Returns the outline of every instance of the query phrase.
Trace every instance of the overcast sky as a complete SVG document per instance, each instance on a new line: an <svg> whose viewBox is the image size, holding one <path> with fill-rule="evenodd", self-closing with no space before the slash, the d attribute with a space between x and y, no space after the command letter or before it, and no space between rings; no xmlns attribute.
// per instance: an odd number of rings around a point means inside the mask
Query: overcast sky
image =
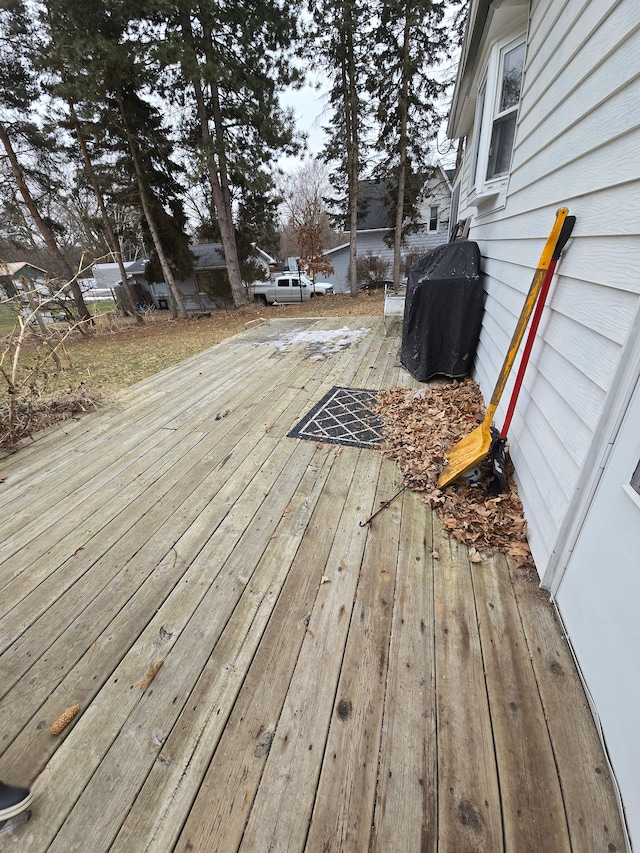
<svg viewBox="0 0 640 853"><path fill-rule="evenodd" d="M322 130L322 125L328 122L327 103L327 86L325 82L318 91L312 85L306 86L299 90L288 90L281 98L283 105L294 110L298 130L307 134L307 156L318 154L326 140ZM295 158L282 158L280 164L285 170L290 171L300 166L300 160Z"/></svg>

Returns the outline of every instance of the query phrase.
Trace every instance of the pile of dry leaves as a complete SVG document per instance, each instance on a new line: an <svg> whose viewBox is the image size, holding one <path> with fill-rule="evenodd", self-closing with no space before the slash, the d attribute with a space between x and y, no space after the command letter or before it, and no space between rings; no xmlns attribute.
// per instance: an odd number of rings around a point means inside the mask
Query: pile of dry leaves
<svg viewBox="0 0 640 853"><path fill-rule="evenodd" d="M12 401L11 412L8 404L0 404L0 449L9 450L21 439L64 420L76 417L98 408L101 403L102 395L97 392L91 392L81 387L76 389L69 389L52 399L43 399L36 396Z"/></svg>
<svg viewBox="0 0 640 853"><path fill-rule="evenodd" d="M384 423L386 440L380 449L388 456L394 459L403 473L405 485L424 494L426 501L436 510L444 526L456 539L478 550L498 550L508 554L521 566L534 565L526 539L526 524L515 484L510 477L502 494L491 498L485 497L490 474L490 464L487 459L481 466L483 476L480 482L471 484L465 479L458 480L441 490L437 486L439 475L446 463L446 453L456 442L474 429L484 418L484 402L477 383L470 379L427 386L419 390L393 389L380 392L377 413Z"/></svg>

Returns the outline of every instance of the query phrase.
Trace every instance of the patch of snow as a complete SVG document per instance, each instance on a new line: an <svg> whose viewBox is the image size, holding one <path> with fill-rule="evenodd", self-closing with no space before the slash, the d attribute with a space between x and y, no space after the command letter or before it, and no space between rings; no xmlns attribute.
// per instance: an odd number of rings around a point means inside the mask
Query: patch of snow
<svg viewBox="0 0 640 853"><path fill-rule="evenodd" d="M297 330L284 332L271 339L262 342L262 345L274 346L281 352L293 345L306 343L309 345L308 356L312 360L324 360L330 356L340 352L361 338L370 330L365 327L354 330L344 325L341 329L333 330L319 330L315 331Z"/></svg>

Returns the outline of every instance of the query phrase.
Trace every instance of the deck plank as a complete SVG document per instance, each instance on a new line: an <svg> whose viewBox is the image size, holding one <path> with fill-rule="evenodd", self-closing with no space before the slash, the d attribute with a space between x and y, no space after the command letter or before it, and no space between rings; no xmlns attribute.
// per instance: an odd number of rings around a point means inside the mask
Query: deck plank
<svg viewBox="0 0 640 853"><path fill-rule="evenodd" d="M258 721L276 719L279 712L278 696L285 688L305 632L304 618L319 587L323 560L327 559L346 495L342 472L335 467L333 453L321 455L328 460L320 494L316 490L298 493L298 509L285 536L281 531L275 537L269 560L275 567L284 565L285 578L272 583L256 617L262 631L250 631L237 658L219 648L203 673L190 702L183 710L163 749L167 759L155 764L116 840L114 851L144 850L149 843L159 850L171 849L181 829L183 819L199 792L188 830L198 838L198 849L205 849L211 828L221 819L237 819L253 778L257 786L268 749L264 733L271 730L268 725L261 729ZM221 662L229 669L228 679L238 695L225 702L225 692L218 690L215 673ZM297 534L310 511L312 515L301 543ZM351 450L349 467L354 471L359 457L358 450ZM223 835L231 848L233 842L230 829L226 826ZM281 673L285 673L285 685L281 688ZM261 737L264 745L254 754ZM214 670L214 677L207 677L209 668Z"/></svg>
<svg viewBox="0 0 640 853"><path fill-rule="evenodd" d="M569 647L554 611L549 605L548 594L543 592L526 572L509 565L509 570L515 590L528 648L534 668L557 765L573 851L590 850L625 851L625 840L622 834L613 779L593 721L584 690Z"/></svg>
<svg viewBox="0 0 640 853"><path fill-rule="evenodd" d="M147 647L161 632L162 626L170 627L172 646L165 650L165 663L151 689L141 696L136 686L154 660L150 655L141 655L138 642L127 653L113 675L47 766L58 778L66 762L66 747L77 753L74 741L90 737L92 749L84 758L86 769L79 776L91 775L90 781L82 786L76 779L59 778L68 801L75 805L51 845L50 850L100 849L115 836L135 794L148 773L163 739L175 723L253 572L253 559L258 560L268 543L276 520L281 518L316 449L313 444L295 457L295 462L283 471L282 465L275 465L280 474L271 486L265 476L260 491L269 490L258 513L251 507L252 520L239 538L231 524L202 551L190 566L191 583L182 582L176 595L170 596L144 632ZM43 829L48 835L60 821L60 811L55 802L46 801ZM87 822L96 802L105 800L100 822L87 830ZM113 778L120 778L123 782L113 791ZM257 555L248 560L246 555Z"/></svg>
<svg viewBox="0 0 640 853"><path fill-rule="evenodd" d="M344 653L336 656L341 667L338 680L327 673L328 660L322 668L322 679L337 683L334 702L326 708L332 715L324 721L329 729L306 849L311 851L368 850L374 807L384 695L386 683L389 639L392 620L400 519L400 503L394 503L369 525L366 547L361 566L353 568L352 583L356 584L348 610L349 630ZM378 496L392 493L397 473L394 466L385 459L377 489ZM305 813L295 818L306 831ZM253 815L248 828L259 826ZM310 747L303 740L302 753ZM296 844L292 849L302 849L302 844ZM315 751L318 744L311 741Z"/></svg>
<svg viewBox="0 0 640 853"><path fill-rule="evenodd" d="M419 850L423 853L434 853L438 848L437 815L437 739L436 726L433 574L433 535L430 512L418 495L411 491L403 494L393 622L391 633L380 759L379 778L371 853L385 853L390 850Z"/></svg>
<svg viewBox="0 0 640 853"><path fill-rule="evenodd" d="M434 562L436 677L438 758L438 850L444 853L456 853L463 850L498 853L504 849L501 807L501 794L498 782L492 726L485 677L485 664L478 628L478 620L467 548L447 536L439 520L434 518L434 542L437 558Z"/></svg>
<svg viewBox="0 0 640 853"><path fill-rule="evenodd" d="M492 556L475 565L472 574L483 650L503 809L503 819L506 849L532 853L545 849L560 853L571 849L565 812L552 748L523 629L505 561L498 556Z"/></svg>
<svg viewBox="0 0 640 853"><path fill-rule="evenodd" d="M344 447L341 470L327 482L327 498L314 528L330 547L328 554L306 550L294 563L295 573L291 574L261 647L251 668L176 849L214 851L228 844L230 849L236 849L242 839L246 822L268 761L280 763L286 757L300 751L303 725L307 732L301 752L309 752L309 728L313 726L316 715L327 715L327 705L321 702L322 691L329 689L331 701L335 690L328 682L323 660L326 654L328 666L337 663L331 649L339 640L334 631L320 633L321 623L332 610L331 627L346 622L346 614L328 606L327 599L336 597L347 588L352 593L367 534L352 521L360 511L368 511L372 503L380 461L375 454ZM300 798L308 798L314 791L305 785L290 791L295 798L293 803L284 799L289 773L275 778L269 800L272 805L267 832L283 832L280 821L287 823L295 817ZM310 701L291 691L293 674L296 669L303 688L308 685L309 674L313 673L317 681ZM311 671L299 667L302 653L312 665ZM348 488L350 469L354 481L362 484L362 488ZM295 720L290 739L288 721L291 717ZM332 582L322 584L323 576L332 577ZM341 511L337 519L333 514L336 508ZM340 523L346 516L349 524Z"/></svg>

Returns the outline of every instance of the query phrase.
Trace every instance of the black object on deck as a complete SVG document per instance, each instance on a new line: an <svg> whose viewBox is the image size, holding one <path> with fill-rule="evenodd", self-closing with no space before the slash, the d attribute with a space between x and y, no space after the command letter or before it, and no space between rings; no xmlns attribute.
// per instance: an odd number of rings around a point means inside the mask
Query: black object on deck
<svg viewBox="0 0 640 853"><path fill-rule="evenodd" d="M404 313L401 363L417 380L426 381L438 374L453 378L462 378L471 372L479 336L484 308L484 292L480 275L480 253L478 245L471 241L461 241L441 245L418 260L409 271Z"/></svg>

